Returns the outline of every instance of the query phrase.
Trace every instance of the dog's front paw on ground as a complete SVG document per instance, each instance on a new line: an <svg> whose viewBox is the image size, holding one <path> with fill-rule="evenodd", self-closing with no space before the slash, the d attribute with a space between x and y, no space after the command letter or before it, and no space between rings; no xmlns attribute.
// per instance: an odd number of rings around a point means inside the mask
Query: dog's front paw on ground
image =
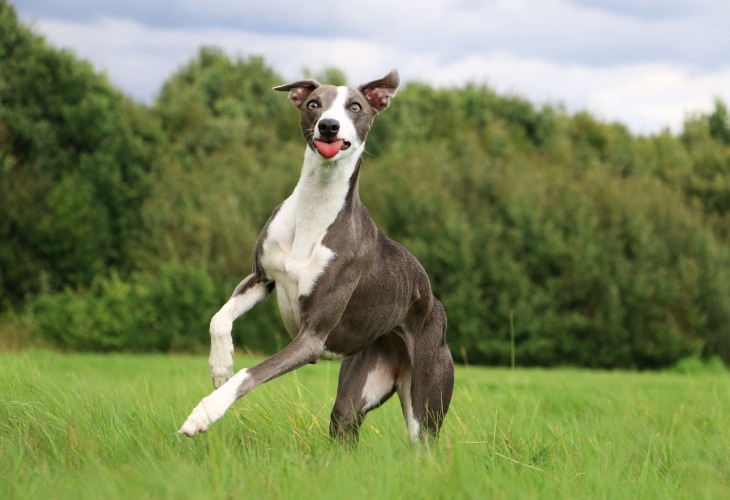
<svg viewBox="0 0 730 500"><path fill-rule="evenodd" d="M181 427L178 432L192 438L199 433L207 431L207 430L213 421L209 416L205 408L203 400L201 403L197 405L185 422Z"/></svg>

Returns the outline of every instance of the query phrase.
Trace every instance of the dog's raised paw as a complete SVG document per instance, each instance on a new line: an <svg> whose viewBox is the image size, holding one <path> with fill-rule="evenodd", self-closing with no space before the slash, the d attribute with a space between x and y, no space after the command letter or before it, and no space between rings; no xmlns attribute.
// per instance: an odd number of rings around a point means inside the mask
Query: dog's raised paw
<svg viewBox="0 0 730 500"><path fill-rule="evenodd" d="M193 437L199 433L206 432L212 422L206 411L202 401L193 411L181 427L178 432L188 437Z"/></svg>

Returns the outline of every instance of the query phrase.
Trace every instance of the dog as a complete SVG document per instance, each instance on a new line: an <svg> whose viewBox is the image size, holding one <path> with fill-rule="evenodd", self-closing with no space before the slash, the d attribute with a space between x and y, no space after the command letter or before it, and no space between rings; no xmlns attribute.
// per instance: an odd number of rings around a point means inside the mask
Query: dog
<svg viewBox="0 0 730 500"><path fill-rule="evenodd" d="M360 426L367 412L380 406L397 391L410 438L415 441L437 437L451 400L454 381L454 362L445 341L447 318L442 304L433 294L429 278L418 260L401 245L387 238L371 218L360 199L358 185L366 137L376 115L386 109L401 83L397 70L393 69L385 77L354 88L321 84L312 78L273 88L288 93L288 100L300 111L300 123L306 145L301 176L291 196L275 209L264 227L254 249L252 273L242 281L210 322L211 346L209 364L215 390L197 405L178 432L190 437L207 430L237 400L261 384L321 358L344 357L339 373L337 394L330 422L330 435L337 440L358 442ZM252 367L233 372L232 322L266 298L275 289L282 320L293 340L284 349Z"/></svg>

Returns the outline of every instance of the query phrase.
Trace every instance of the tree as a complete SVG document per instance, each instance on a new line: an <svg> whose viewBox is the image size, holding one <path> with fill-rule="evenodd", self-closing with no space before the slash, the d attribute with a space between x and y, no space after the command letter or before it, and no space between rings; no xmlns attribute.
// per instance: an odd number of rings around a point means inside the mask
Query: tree
<svg viewBox="0 0 730 500"><path fill-rule="evenodd" d="M77 60L73 54L49 47L45 41L18 23L13 8L3 0L0 4L0 180L0 238L7 242L0 252L0 286L4 304L17 303L27 296L42 290L89 284L94 275L114 268L127 273L133 266L133 254L141 233L140 205L150 192L150 176L162 135L149 112L114 90L105 77L96 74L90 64Z"/></svg>

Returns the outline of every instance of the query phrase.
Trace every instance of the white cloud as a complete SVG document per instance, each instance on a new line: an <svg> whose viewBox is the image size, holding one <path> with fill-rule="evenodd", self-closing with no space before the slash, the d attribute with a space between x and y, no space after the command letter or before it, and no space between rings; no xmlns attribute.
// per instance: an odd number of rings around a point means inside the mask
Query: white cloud
<svg viewBox="0 0 730 500"><path fill-rule="evenodd" d="M278 0L242 0L235 2L224 0L157 0L153 2L134 0L123 2L108 0L45 0L42 4L36 0L15 0L24 17L68 21L94 22L102 18L130 19L151 28L175 28L197 30L217 28L267 35L300 36L330 40L349 38L372 43L387 43L412 52L438 55L447 60L469 52L479 54L499 49L527 58L547 59L565 64L599 65L653 62L659 59L709 68L729 64L727 49L730 45L730 32L725 26L730 15L730 2L723 0L433 0L425 3L420 0L363 0L355 6L339 0L320 0L316 4Z"/></svg>
<svg viewBox="0 0 730 500"><path fill-rule="evenodd" d="M204 45L220 46L230 54L261 55L286 81L300 78L302 69L332 66L342 69L355 84L380 76L391 67L399 67L404 80L419 80L438 85L461 85L469 81L488 84L502 92L514 92L537 102L562 102L572 111L585 108L604 119L624 122L637 133L656 132L667 126L679 131L687 112L708 109L717 95L730 102L730 61L725 48L730 45L730 29L714 29L724 21L711 15L717 4L710 0L701 1L693 11L689 3L675 0L667 12L657 2L607 4L604 0L496 0L491 2L436 0L430 2L371 0L358 5L357 16L350 5L328 0L314 7L298 6L296 12L286 0L274 0L251 7L251 2L231 3L220 0L187 0L144 8L127 3L124 12L142 8L145 22L88 13L84 22L42 17L34 24L54 44L71 48L107 73L115 84L138 99L150 102L165 80ZM164 16L168 10L168 25L153 25L149 20ZM104 2L88 4L89 12L103 12Z"/></svg>
<svg viewBox="0 0 730 500"><path fill-rule="evenodd" d="M710 110L714 97L721 96L726 102L730 102L730 68L718 72L696 73L689 68L662 63L619 65L599 68L579 65L561 65L541 60L520 58L501 51L483 56L471 56L444 66L432 59L421 58L411 61L405 67L408 77L442 85L457 85L466 81L485 82L500 92L522 95L539 104L550 103L562 103L572 112L587 110L603 120L623 122L637 133L647 134L657 132L668 126L674 132L680 131L688 112Z"/></svg>
<svg viewBox="0 0 730 500"><path fill-rule="evenodd" d="M160 89L161 84L178 68L195 56L202 45L219 46L231 55L260 55L286 79L299 79L304 68L317 69L327 66L343 69L355 83L381 76L397 63L396 50L369 42L346 38L333 40L321 38L254 33L238 30L213 28L209 29L151 28L129 21L103 18L91 23L80 23L41 20L37 22L39 30L57 45L73 49L78 55L91 61L97 68L106 72L113 82L137 98L149 102Z"/></svg>

